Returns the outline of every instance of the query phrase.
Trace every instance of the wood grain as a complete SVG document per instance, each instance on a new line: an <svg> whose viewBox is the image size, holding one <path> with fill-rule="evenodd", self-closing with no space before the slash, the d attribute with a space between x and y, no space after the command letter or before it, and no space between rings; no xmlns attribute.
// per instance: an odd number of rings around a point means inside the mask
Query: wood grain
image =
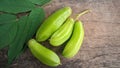
<svg viewBox="0 0 120 68"><path fill-rule="evenodd" d="M52 13L58 9L65 6L69 6L73 9L73 13L71 17L75 17L75 15L86 9L88 9L92 10L90 13L86 14L79 19L82 20L84 24L85 32L85 37L84 42L79 52L74 58L70 59L66 59L61 56L62 47L64 46L58 48L49 46L49 43L47 42L41 43L43 44L49 48L52 49L58 53L61 59L62 65L61 65L55 68L120 68L120 0L52 0L54 1L50 3L45 6L44 7L45 10L47 15L46 14L46 18ZM24 53L17 59L15 61L11 66L11 68L51 68L41 63L33 57L29 51L29 49L27 49L25 53ZM0 68L4 68L5 64L7 61L7 57L5 57L7 53L6 50L6 49L0 51Z"/></svg>

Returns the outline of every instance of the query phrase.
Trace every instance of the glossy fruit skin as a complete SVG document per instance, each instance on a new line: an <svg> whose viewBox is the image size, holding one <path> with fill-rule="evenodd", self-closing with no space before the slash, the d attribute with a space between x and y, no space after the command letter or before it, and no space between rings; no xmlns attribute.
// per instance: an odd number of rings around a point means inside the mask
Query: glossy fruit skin
<svg viewBox="0 0 120 68"><path fill-rule="evenodd" d="M63 56L67 58L71 58L76 55L80 48L82 44L84 36L84 31L83 26L81 21L76 21L74 26L73 33L71 38L66 45L62 53Z"/></svg>
<svg viewBox="0 0 120 68"><path fill-rule="evenodd" d="M70 7L65 7L57 11L50 16L42 23L37 32L36 36L36 40L39 42L45 41L46 40L59 28L70 15L71 15L72 11Z"/></svg>
<svg viewBox="0 0 120 68"><path fill-rule="evenodd" d="M74 20L72 18L68 18L64 24L54 33L53 34L50 39L51 40L49 40L51 45L55 46L59 46L69 39L72 33L74 24Z"/></svg>
<svg viewBox="0 0 120 68"><path fill-rule="evenodd" d="M29 48L34 57L35 57L40 61L45 64L49 66L58 66L60 64L60 60L56 53L49 49L38 43L36 40L32 39L30 41L29 39L28 46Z"/></svg>

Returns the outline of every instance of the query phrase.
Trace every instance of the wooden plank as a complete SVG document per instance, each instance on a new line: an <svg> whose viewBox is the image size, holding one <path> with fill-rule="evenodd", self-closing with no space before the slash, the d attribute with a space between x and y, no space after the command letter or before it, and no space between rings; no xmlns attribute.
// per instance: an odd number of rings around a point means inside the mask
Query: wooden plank
<svg viewBox="0 0 120 68"><path fill-rule="evenodd" d="M54 48L48 45L50 44L47 42L41 43L47 46L57 52L61 58L62 65L61 65L56 68L120 68L120 18L120 0L82 0L54 0L53 2L43 7L46 11L47 17L56 10L60 8L65 6L69 6L73 9L73 13L71 17L75 17L75 15L86 9L91 9L92 11L92 12L85 15L80 18L80 20L82 20L84 24L85 32L85 37L84 42L79 52L74 58L70 59L66 59L62 57L60 52L62 51L61 48ZM29 51L28 49L24 54L20 56L20 58L15 61L11 66L13 68L49 68L51 68L41 63L33 57ZM4 55L7 53L1 52L0 53L0 59L4 59ZM5 64L2 62L6 62L6 60L0 60L0 66L2 66Z"/></svg>

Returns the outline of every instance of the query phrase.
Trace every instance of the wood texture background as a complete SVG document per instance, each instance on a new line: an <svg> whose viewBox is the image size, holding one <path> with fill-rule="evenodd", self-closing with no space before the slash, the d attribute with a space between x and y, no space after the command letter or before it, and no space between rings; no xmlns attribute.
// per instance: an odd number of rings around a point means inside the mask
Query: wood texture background
<svg viewBox="0 0 120 68"><path fill-rule="evenodd" d="M66 59L61 56L62 47L60 47L58 48L49 46L49 43L47 42L41 43L43 44L49 48L52 49L58 53L61 59L62 65L61 65L55 68L120 68L120 0L53 0L52 2L44 6L44 8L46 12L47 15L45 16L47 17L52 13L58 9L65 6L69 6L73 9L73 13L71 17L75 17L75 15L86 9L90 9L92 10L91 13L86 14L79 19L82 20L84 24L85 34L84 42L79 52L74 58L70 59ZM21 56L16 59L10 67L13 68L51 68L41 63L32 56L28 48ZM0 51L0 68L4 68L5 65L7 61L7 51L4 49Z"/></svg>

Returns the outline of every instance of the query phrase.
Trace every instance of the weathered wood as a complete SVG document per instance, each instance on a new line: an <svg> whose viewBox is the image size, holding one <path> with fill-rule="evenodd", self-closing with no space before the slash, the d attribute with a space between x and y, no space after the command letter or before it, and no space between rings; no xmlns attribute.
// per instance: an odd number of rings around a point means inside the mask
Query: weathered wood
<svg viewBox="0 0 120 68"><path fill-rule="evenodd" d="M82 20L84 24L85 32L85 37L84 42L79 52L74 58L70 59L66 59L62 57L60 52L62 51L61 48L57 48L49 46L49 43L47 42L42 43L47 46L57 52L61 58L62 65L61 65L56 68L120 68L120 0L54 0L53 2L43 7L46 11L47 17L56 10L64 6L70 6L73 10L72 18L73 17L75 17L75 15L86 9L90 9L92 10L91 13L89 13L81 17L80 20ZM45 65L44 65L34 58L29 51L29 48L25 53L20 56L11 66L11 68L51 68ZM6 60L7 58L5 56L7 53L3 51L0 51L0 68L4 67L5 64L7 60Z"/></svg>

